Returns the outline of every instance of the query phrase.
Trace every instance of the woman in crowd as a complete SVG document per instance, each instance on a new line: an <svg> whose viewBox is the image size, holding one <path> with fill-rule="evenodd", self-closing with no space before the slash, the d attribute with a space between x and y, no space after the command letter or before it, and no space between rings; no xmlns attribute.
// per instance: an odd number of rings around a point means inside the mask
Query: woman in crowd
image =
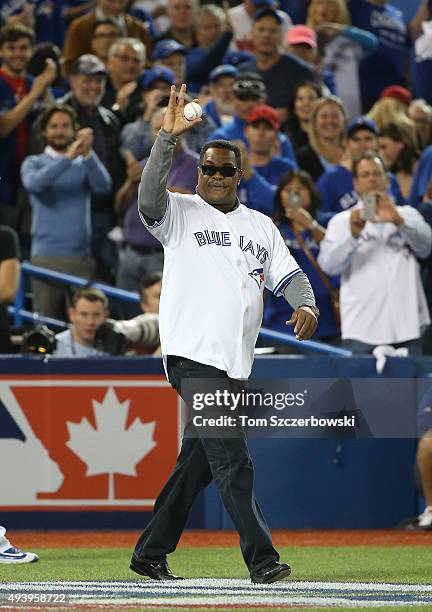
<svg viewBox="0 0 432 612"><path fill-rule="evenodd" d="M308 172L315 181L326 171L339 164L345 154L346 140L347 114L343 102L337 96L329 96L318 99L314 104L310 121L309 136L309 144L297 151L297 160L300 167Z"/></svg>
<svg viewBox="0 0 432 612"><path fill-rule="evenodd" d="M319 323L315 336L319 339L326 342L337 343L339 338L338 305L338 279L329 277L323 272L316 261L319 250L319 245L325 234L325 228L319 225L315 219L315 214L319 207L319 193L311 177L306 171L288 171L282 178L275 194L275 202L276 222L283 237L292 254L302 269L308 276L315 294L317 305L320 311ZM286 333L292 333L292 329L286 326L286 322L292 314L287 311L287 304L269 293L267 297L264 315L264 323L267 327Z"/></svg>
<svg viewBox="0 0 432 612"><path fill-rule="evenodd" d="M413 121L416 127L418 144L421 151L423 150L432 143L432 107L428 104L426 100L420 98L412 101L408 110L408 115Z"/></svg>
<svg viewBox="0 0 432 612"><path fill-rule="evenodd" d="M404 127L391 123L380 130L379 141L379 151L385 162L389 170L396 175L404 200L408 200L414 173L419 157L419 151L416 140L412 137L412 133Z"/></svg>
<svg viewBox="0 0 432 612"><path fill-rule="evenodd" d="M345 0L312 0L309 5L307 16L307 25L316 31L318 36L318 46L323 59L323 64L332 70L338 96L342 99L347 109L349 117L361 115L361 96L359 80L359 64L362 58L375 52L378 45L378 38L370 32L351 26L348 9Z"/></svg>
<svg viewBox="0 0 432 612"><path fill-rule="evenodd" d="M284 127L284 131L287 133L296 152L303 147L309 144L309 132L313 107L316 100L322 96L322 91L319 85L310 81L301 81L296 85L292 99L288 109L288 121Z"/></svg>
<svg viewBox="0 0 432 612"><path fill-rule="evenodd" d="M416 139L416 127L414 122L408 115L409 106L412 100L411 94L406 88L398 86L389 86L383 90L378 101L373 106L367 116L374 120L380 130L390 124L394 124L410 133L412 139Z"/></svg>

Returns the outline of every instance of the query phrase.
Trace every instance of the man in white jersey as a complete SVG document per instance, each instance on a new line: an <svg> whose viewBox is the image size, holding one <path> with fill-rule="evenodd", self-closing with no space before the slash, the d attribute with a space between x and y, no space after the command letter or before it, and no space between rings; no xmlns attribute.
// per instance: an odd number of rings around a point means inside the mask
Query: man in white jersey
<svg viewBox="0 0 432 612"><path fill-rule="evenodd" d="M262 320L264 286L287 299L295 311L288 323L294 325L297 339L310 338L316 328L318 312L309 282L294 260L270 218L241 204L236 195L241 176L241 154L237 146L227 141L213 141L204 145L200 155L198 187L195 196L166 192L166 182L177 137L201 120L186 121L183 114L185 88L183 84L177 97L173 86L167 113L142 175L139 192L139 213L144 224L164 246L165 258L160 307L160 333L162 353L169 381L184 399L192 397L183 392L190 380L198 390L204 379L216 379L234 390L247 380L252 367L254 347ZM190 411L183 438L182 448L173 473L156 500L153 517L137 542L130 566L137 573L159 581L179 579L168 567L166 555L175 550L185 525L189 511L198 494L214 479L223 502L240 536L241 550L253 583L272 583L287 578L292 570L288 564L279 562L279 555L272 545L270 533L253 491L253 467L243 431L239 428L234 435L226 436L222 429L207 437L193 423L191 404L186 400Z"/></svg>

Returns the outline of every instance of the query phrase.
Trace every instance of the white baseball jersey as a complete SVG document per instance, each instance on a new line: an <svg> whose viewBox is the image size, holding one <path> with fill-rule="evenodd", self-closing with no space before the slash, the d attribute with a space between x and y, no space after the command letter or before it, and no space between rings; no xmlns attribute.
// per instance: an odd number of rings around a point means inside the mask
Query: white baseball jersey
<svg viewBox="0 0 432 612"><path fill-rule="evenodd" d="M251 372L254 349L262 319L264 286L279 295L288 282L301 271L270 218L241 204L226 215L210 205L198 195L169 194L165 215L157 224L149 226L140 212L142 222L164 246L165 259L159 317L161 346L165 362L167 355L178 355L226 371L230 378L246 379Z"/></svg>
<svg viewBox="0 0 432 612"><path fill-rule="evenodd" d="M418 211L409 206L400 206L397 211L404 219L404 225L398 227L392 223L377 223L367 222L357 240L352 236L350 226L351 210L344 211L334 216L329 223L325 237L321 243L318 261L325 272L332 275L341 274L340 302L341 310L342 338L357 340L373 345L399 343L419 338L430 320L416 256L427 257L431 248L431 230ZM356 208L363 208L360 201Z"/></svg>

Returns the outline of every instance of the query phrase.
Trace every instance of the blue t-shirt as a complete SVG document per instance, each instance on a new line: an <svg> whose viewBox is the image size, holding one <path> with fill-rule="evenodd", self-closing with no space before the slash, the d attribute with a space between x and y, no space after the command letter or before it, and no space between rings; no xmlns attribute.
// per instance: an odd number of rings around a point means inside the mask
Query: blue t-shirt
<svg viewBox="0 0 432 612"><path fill-rule="evenodd" d="M317 219L321 225L326 226L332 217L337 213L350 208L356 204L358 200L358 196L354 189L353 178L352 173L343 166L339 165L321 175L317 182L317 186L320 193L320 209L317 215ZM388 192L394 199L398 205L404 205L405 201L400 191L400 187L394 174L388 172L389 180L389 187Z"/></svg>
<svg viewBox="0 0 432 612"><path fill-rule="evenodd" d="M274 217L274 195L277 187L283 174L290 170L294 170L298 167L292 160L280 157L274 156L266 166L253 166L256 175L248 181L241 180L238 193L240 201L250 208Z"/></svg>
<svg viewBox="0 0 432 612"><path fill-rule="evenodd" d="M240 140L248 146L246 138L244 134L244 127L246 126L246 122L238 117L236 115L229 123L213 132L210 136L208 140L222 139L229 140ZM285 134L279 133L278 137L281 147L281 156L287 159L293 160L297 167L296 157L290 140Z"/></svg>
<svg viewBox="0 0 432 612"><path fill-rule="evenodd" d="M407 27L402 12L387 2L383 7L373 5L366 0L349 0L348 4L353 25L371 32L376 35L379 41L379 46L373 55L363 58L360 65L360 82L363 97L372 100L376 100L383 89L390 85L404 85L405 61L408 47L407 40Z"/></svg>
<svg viewBox="0 0 432 612"><path fill-rule="evenodd" d="M63 41L65 30L65 24L62 16L63 4L63 0L0 0L0 25L3 25L7 18L12 15L19 13L25 3L32 5L33 7L35 23L36 42L53 42L61 48L63 45Z"/></svg>
<svg viewBox="0 0 432 612"><path fill-rule="evenodd" d="M323 338L341 334L336 324L329 292L323 283L318 273L301 248L289 224L283 223L279 228L283 238L291 253L308 278L312 286L320 313L316 334L316 338ZM264 326L274 330L293 335L293 326L286 326L286 321L290 319L292 314L292 309L283 297L278 298L268 291L266 299L263 322ZM318 255L319 248L308 229L300 233L303 239L316 259ZM339 277L328 277L330 282L336 289L339 285Z"/></svg>

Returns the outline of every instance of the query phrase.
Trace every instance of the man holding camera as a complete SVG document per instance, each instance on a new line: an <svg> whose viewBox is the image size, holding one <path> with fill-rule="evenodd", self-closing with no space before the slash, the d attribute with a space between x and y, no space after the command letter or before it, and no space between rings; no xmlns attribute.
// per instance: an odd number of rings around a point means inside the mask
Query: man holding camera
<svg viewBox="0 0 432 612"><path fill-rule="evenodd" d="M154 350L159 346L159 335L158 314L147 312L127 321L115 321L108 318L108 299L104 292L98 289L90 287L86 287L76 291L73 296L71 306L69 310L69 318L72 324L70 328L56 335L56 347L53 354L62 357L79 357L100 356L110 354L124 354L130 346L143 345Z"/></svg>
<svg viewBox="0 0 432 612"><path fill-rule="evenodd" d="M352 208L337 214L330 221L325 237L321 243L318 263L328 275L341 275L340 305L341 311L342 337L345 345L355 353L371 353L376 346L386 344L407 348L410 354L421 354L421 335L430 322L429 314L420 278L418 258L426 258L430 252L432 243L431 229L417 210L409 206L397 206L387 192L388 178L383 160L374 151L362 155L354 161L352 169L355 189L360 201Z"/></svg>

